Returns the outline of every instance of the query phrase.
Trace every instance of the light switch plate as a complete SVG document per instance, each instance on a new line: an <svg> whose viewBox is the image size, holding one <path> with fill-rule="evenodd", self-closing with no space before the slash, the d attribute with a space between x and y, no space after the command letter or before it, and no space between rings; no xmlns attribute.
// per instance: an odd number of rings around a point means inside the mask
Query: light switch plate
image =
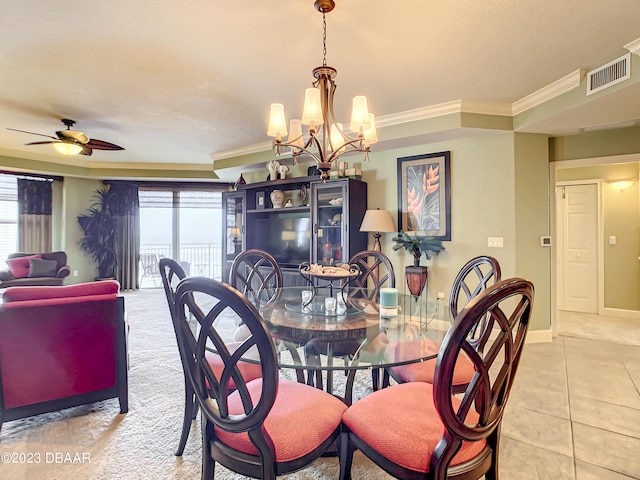
<svg viewBox="0 0 640 480"><path fill-rule="evenodd" d="M488 237L488 244L487 242L488 247L497 248L502 248L503 246L503 237Z"/></svg>

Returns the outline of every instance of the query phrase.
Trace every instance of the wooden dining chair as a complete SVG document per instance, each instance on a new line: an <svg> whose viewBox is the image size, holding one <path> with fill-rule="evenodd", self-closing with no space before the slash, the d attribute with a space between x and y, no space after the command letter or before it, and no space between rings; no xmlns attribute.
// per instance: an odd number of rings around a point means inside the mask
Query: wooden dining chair
<svg viewBox="0 0 640 480"><path fill-rule="evenodd" d="M490 256L478 256L469 260L460 270L453 281L449 299L449 313L451 321L453 322L461 308L490 286L501 280L501 269L498 261ZM407 364L386 369L383 379L383 386L388 386L390 376L398 383L417 381L433 383L436 359L432 359L423 362ZM474 373L473 364L463 356L455 366L454 377L454 391L463 392ZM490 332L486 330L487 322L480 322L477 327L470 334L470 341L476 343L480 351ZM431 341L432 345L424 345L424 341L418 347L425 351L433 350L437 351L440 346ZM400 344L397 348L403 348Z"/></svg>
<svg viewBox="0 0 640 480"><path fill-rule="evenodd" d="M282 271L277 261L272 255L265 251L258 249L248 249L236 256L231 266L228 283L242 293L258 308L276 300L279 294L279 289L284 286Z"/></svg>
<svg viewBox="0 0 640 480"><path fill-rule="evenodd" d="M422 382L409 382L382 389L367 396L350 406L343 416L343 429L340 442L340 480L349 480L354 450L358 449L387 473L401 479L441 480L448 479L470 480L482 478L497 480L501 421L521 356L528 328L533 303L534 289L530 282L519 278L510 278L485 289L461 310L447 334L439 351L433 384ZM463 354L473 363L475 374L460 397L454 394L454 366ZM494 332L482 352L478 350L478 344L470 341L470 333L486 320Z"/></svg>
<svg viewBox="0 0 640 480"><path fill-rule="evenodd" d="M175 260L168 258L161 258L159 261L159 270L168 304L175 333L179 333L175 329L175 291L180 281L187 277L185 271ZM186 371L183 363L183 371L185 383L185 396L183 422L180 440L175 455L182 456L189 435L192 421L197 417L198 407L194 392L186 376ZM261 373L259 366L251 363L243 362L239 364L243 377L249 380L260 377ZM206 358L214 371L221 371L223 368L223 363L220 357L208 351ZM197 304L190 302L191 315L197 315L202 316L202 312L199 312ZM230 342L227 347L232 350L241 344ZM234 388L233 381L230 386Z"/></svg>
<svg viewBox="0 0 640 480"><path fill-rule="evenodd" d="M365 296L370 300L378 302L381 288L386 287L391 288L395 288L395 276L393 266L389 258L381 252L373 250L364 250L353 255L349 261L349 265L355 265L359 270L361 274L350 281L349 286L355 287L355 289L350 289L350 296L356 295Z"/></svg>
<svg viewBox="0 0 640 480"><path fill-rule="evenodd" d="M215 461L237 473L255 478L270 479L302 468L323 454L339 435L342 414L346 411L346 405L334 396L306 384L279 378L276 348L266 325L255 306L237 290L227 284L209 278L195 277L182 280L177 287L175 305L177 314L174 319L181 354L188 380L200 406L202 422L202 479L214 479ZM252 334L234 351L230 351L223 342L216 319L239 317ZM259 362L262 377L249 381L239 371L243 356L250 352ZM214 371L205 359L209 350L217 351L225 365L221 372ZM197 329L188 327L187 317L194 301L201 313L196 316ZM230 389L232 380L236 388Z"/></svg>

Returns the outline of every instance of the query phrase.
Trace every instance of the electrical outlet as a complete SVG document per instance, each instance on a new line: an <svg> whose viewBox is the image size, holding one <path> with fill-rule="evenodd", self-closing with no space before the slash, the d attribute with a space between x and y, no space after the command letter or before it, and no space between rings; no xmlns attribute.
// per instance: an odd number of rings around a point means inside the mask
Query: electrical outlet
<svg viewBox="0 0 640 480"><path fill-rule="evenodd" d="M437 299L439 300L444 299L444 292L437 292Z"/></svg>
<svg viewBox="0 0 640 480"><path fill-rule="evenodd" d="M73 276L76 277L78 276L78 270L73 270Z"/></svg>
<svg viewBox="0 0 640 480"><path fill-rule="evenodd" d="M488 247L497 248L502 248L503 246L503 237L488 237Z"/></svg>

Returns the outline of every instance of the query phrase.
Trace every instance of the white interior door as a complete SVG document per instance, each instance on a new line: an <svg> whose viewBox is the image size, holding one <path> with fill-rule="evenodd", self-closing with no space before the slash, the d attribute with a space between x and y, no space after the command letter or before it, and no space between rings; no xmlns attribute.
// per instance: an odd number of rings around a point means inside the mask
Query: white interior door
<svg viewBox="0 0 640 480"><path fill-rule="evenodd" d="M584 185L568 185L556 187L556 197L558 208L558 233L559 237L558 248L558 309L565 310L598 314L598 223L597 210L598 204L596 183Z"/></svg>

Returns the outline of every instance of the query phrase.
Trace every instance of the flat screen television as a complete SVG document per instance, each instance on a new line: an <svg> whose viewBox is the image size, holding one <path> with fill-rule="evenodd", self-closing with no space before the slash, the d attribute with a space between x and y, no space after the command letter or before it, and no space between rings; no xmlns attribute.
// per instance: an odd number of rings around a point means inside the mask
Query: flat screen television
<svg viewBox="0 0 640 480"><path fill-rule="evenodd" d="M284 208L283 211L266 215L257 215L247 219L252 225L250 232L254 232L252 237L247 237L247 248L258 248L266 251L275 257L282 268L297 268L301 262L310 262L310 243L311 223L308 210L286 212Z"/></svg>

